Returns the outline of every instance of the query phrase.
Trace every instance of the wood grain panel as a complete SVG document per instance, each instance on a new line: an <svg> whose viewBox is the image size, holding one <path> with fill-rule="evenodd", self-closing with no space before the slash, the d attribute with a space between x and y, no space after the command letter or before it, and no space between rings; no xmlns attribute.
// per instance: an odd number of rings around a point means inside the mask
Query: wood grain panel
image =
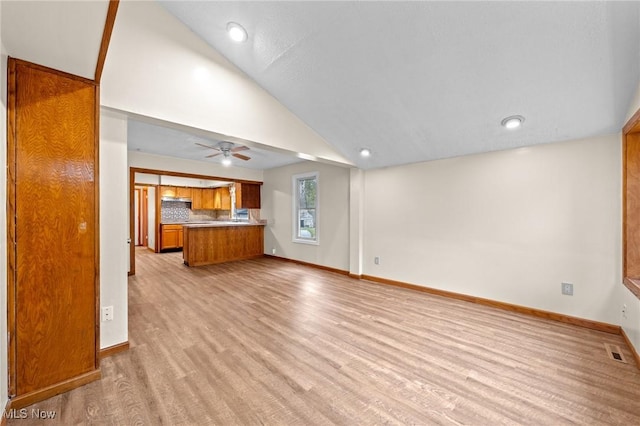
<svg viewBox="0 0 640 426"><path fill-rule="evenodd" d="M261 202L261 195L260 191L261 185L257 184L248 184L244 183L240 185L240 204L239 202L241 208L250 208L255 209L260 208Z"/></svg>
<svg viewBox="0 0 640 426"><path fill-rule="evenodd" d="M109 0L109 4L102 38L96 66L95 77L94 79L96 83L100 84L101 76L103 71L109 45L115 22L117 11L119 4L119 0Z"/></svg>
<svg viewBox="0 0 640 426"><path fill-rule="evenodd" d="M202 209L204 209L211 210L215 208L215 190L211 188L206 188L202 190Z"/></svg>
<svg viewBox="0 0 640 426"><path fill-rule="evenodd" d="M192 209L195 210L199 210L203 209L203 202L202 198L203 194L203 189L201 188L192 188Z"/></svg>
<svg viewBox="0 0 640 426"><path fill-rule="evenodd" d="M640 278L640 133L631 133L626 135L626 139L624 145L624 186L623 223L624 231L623 236L624 244L624 276L635 279Z"/></svg>
<svg viewBox="0 0 640 426"><path fill-rule="evenodd" d="M189 187L177 187L176 190L176 196L179 197L188 198L192 198L192 189Z"/></svg>
<svg viewBox="0 0 640 426"><path fill-rule="evenodd" d="M16 267L16 370L17 395L30 394L97 369L96 338L97 258L97 189L96 86L82 79L21 62L16 62L16 141L16 236L17 240Z"/></svg>
<svg viewBox="0 0 640 426"><path fill-rule="evenodd" d="M242 226L184 227L184 244L183 251L184 263L190 266L198 266L252 258L263 256L264 244L264 225L253 226L249 225Z"/></svg>
<svg viewBox="0 0 640 426"><path fill-rule="evenodd" d="M621 336L388 285L353 280L342 275L266 258L192 268L182 266L180 253L155 254L138 249L138 274L129 280L130 350L102 360L103 380L34 405L36 409L57 411L60 417L46 422L47 426L89 424L330 425L414 424L419 425L640 425L640 371L633 363L622 364L609 359L603 344L619 345L627 361L633 359ZM43 421L10 419L11 426L42 425Z"/></svg>

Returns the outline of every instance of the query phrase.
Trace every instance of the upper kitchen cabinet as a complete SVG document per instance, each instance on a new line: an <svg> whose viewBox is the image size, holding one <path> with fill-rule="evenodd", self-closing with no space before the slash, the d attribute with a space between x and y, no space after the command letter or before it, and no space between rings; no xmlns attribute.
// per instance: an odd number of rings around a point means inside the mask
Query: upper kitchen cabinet
<svg viewBox="0 0 640 426"><path fill-rule="evenodd" d="M219 210L231 210L231 199L230 192L228 187L220 187L215 189L214 209Z"/></svg>
<svg viewBox="0 0 640 426"><path fill-rule="evenodd" d="M213 210L215 207L215 190L212 188L206 188L202 190L202 200L201 209L209 210Z"/></svg>
<svg viewBox="0 0 640 426"><path fill-rule="evenodd" d="M160 189L160 193L161 197L166 197L175 198L177 195L177 188L173 186L161 186Z"/></svg>
<svg viewBox="0 0 640 426"><path fill-rule="evenodd" d="M235 186L236 190L236 208L240 208L259 209L261 204L260 184L256 184L242 183L236 182Z"/></svg>
<svg viewBox="0 0 640 426"><path fill-rule="evenodd" d="M160 191L161 197L176 198L192 198L192 188L187 187L183 187L169 186L164 185L160 187Z"/></svg>
<svg viewBox="0 0 640 426"><path fill-rule="evenodd" d="M201 188L191 188L192 208L194 210L200 210L204 208L203 205L203 189Z"/></svg>
<svg viewBox="0 0 640 426"><path fill-rule="evenodd" d="M192 188L188 187L177 187L176 190L176 196L180 198L192 198Z"/></svg>

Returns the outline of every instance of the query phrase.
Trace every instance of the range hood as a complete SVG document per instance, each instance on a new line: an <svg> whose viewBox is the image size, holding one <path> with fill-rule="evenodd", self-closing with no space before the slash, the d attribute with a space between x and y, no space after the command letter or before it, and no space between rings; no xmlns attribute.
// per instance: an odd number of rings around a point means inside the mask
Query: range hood
<svg viewBox="0 0 640 426"><path fill-rule="evenodd" d="M173 197L163 196L162 198L161 196L161 201L174 202L186 202L191 203L192 201L192 199L191 198L183 197Z"/></svg>

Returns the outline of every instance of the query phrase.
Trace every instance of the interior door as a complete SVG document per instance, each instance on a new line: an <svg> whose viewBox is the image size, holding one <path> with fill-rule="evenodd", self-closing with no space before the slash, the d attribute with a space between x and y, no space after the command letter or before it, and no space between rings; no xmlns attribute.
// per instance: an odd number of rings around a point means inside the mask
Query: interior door
<svg viewBox="0 0 640 426"><path fill-rule="evenodd" d="M13 248L10 258L9 294L10 368L10 394L19 396L36 392L52 386L67 384L67 390L75 386L69 382L84 376L84 382L99 378L97 359L98 337L97 309L98 303L98 259L97 128L97 88L93 82L25 62L9 59L8 105L9 149L9 209L14 218L9 231Z"/></svg>

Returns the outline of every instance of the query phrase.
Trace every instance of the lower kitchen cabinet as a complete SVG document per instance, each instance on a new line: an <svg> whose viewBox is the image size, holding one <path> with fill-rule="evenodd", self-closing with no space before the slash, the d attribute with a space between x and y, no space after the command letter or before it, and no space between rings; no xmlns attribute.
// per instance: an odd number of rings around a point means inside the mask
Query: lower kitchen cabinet
<svg viewBox="0 0 640 426"><path fill-rule="evenodd" d="M161 250L183 248L183 226L174 224L162 224L161 227Z"/></svg>

